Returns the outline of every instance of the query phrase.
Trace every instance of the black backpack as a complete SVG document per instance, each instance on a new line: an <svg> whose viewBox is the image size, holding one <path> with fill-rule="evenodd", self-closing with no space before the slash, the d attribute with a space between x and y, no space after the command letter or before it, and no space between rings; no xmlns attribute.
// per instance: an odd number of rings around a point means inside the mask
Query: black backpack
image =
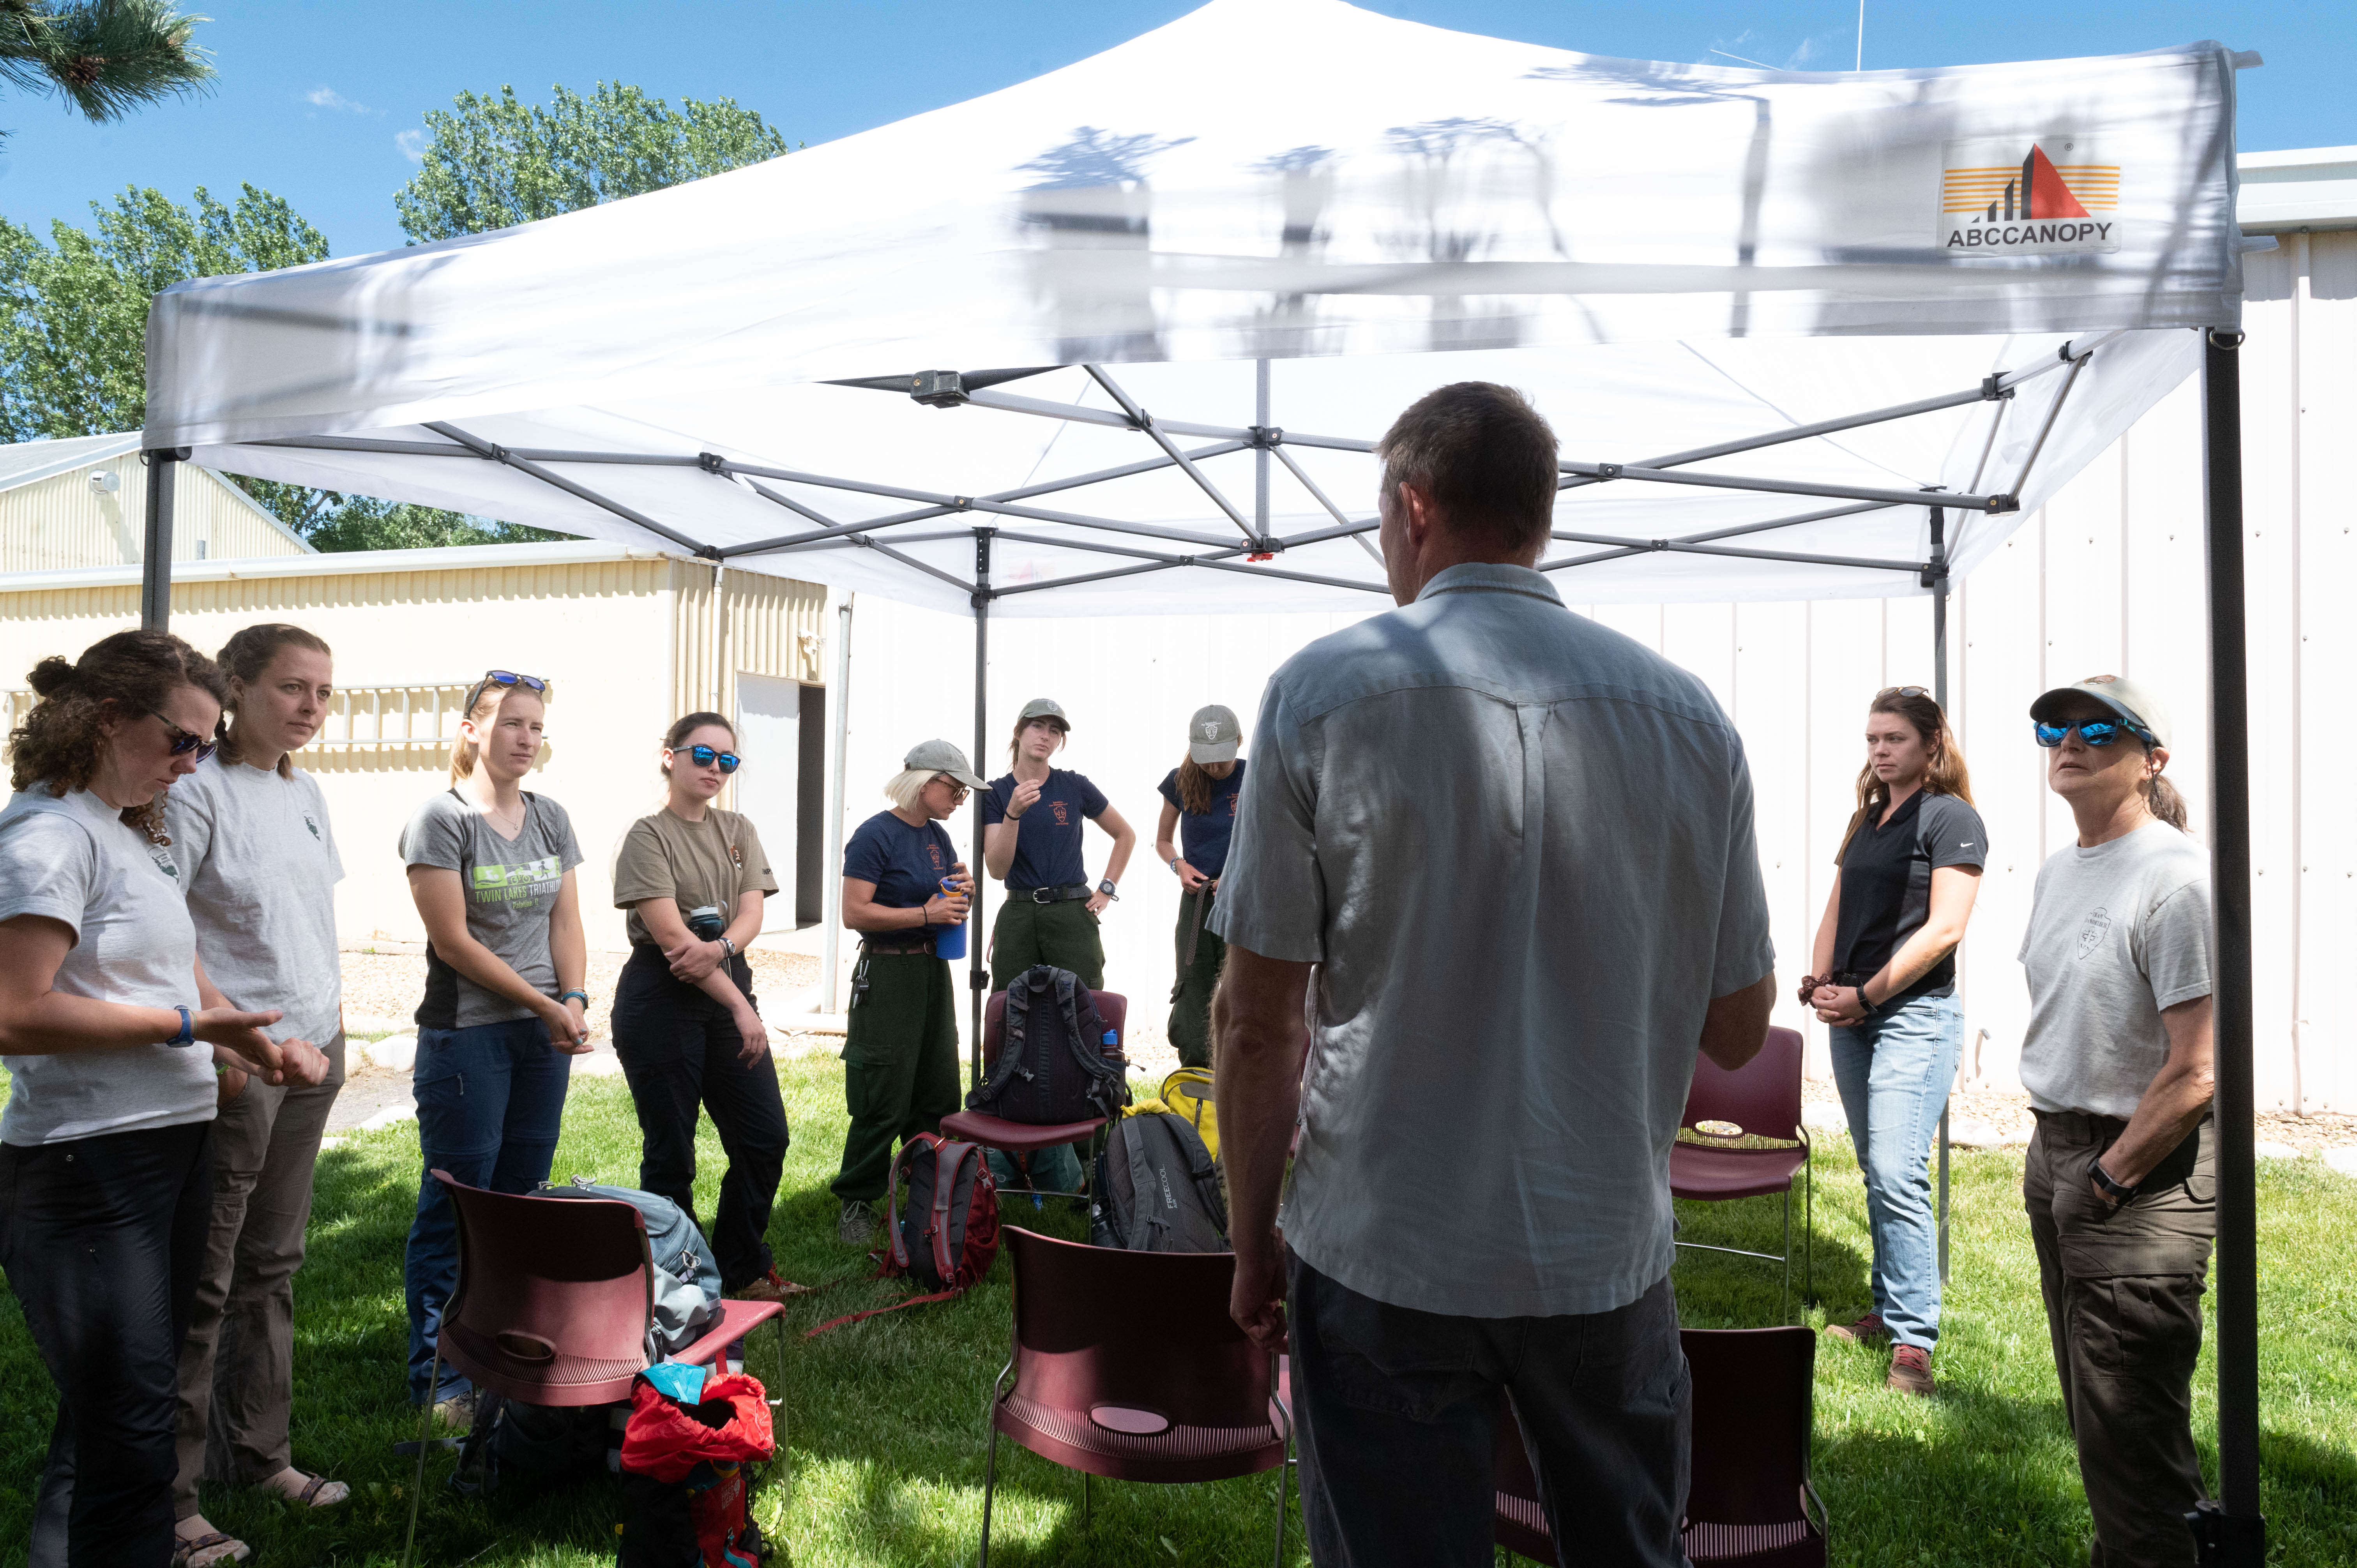
<svg viewBox="0 0 2357 1568"><path fill-rule="evenodd" d="M1007 989L1001 1045L988 1079L967 1096L966 1108L1027 1125L1057 1125L1114 1116L1130 1102L1123 1057L1107 1057L1102 1041L1105 1033L1090 993L1071 972L1042 964L1017 976Z"/></svg>
<svg viewBox="0 0 2357 1568"><path fill-rule="evenodd" d="M1231 1251L1225 1195L1215 1160L1194 1128L1182 1117L1170 1112L1146 1110L1126 1116L1115 1123L1098 1163L1092 1203L1092 1241L1098 1246L1152 1251L1211 1253Z"/></svg>
<svg viewBox="0 0 2357 1568"><path fill-rule="evenodd" d="M619 1444L630 1402L579 1407L547 1407L512 1400L483 1391L469 1432L458 1440L459 1458L448 1484L464 1496L489 1498L508 1492L532 1496L587 1477L619 1472Z"/></svg>

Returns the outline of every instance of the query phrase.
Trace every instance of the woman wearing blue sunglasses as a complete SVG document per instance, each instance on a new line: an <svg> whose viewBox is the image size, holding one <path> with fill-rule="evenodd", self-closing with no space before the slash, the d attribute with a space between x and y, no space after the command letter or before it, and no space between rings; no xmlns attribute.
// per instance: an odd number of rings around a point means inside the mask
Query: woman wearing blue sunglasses
<svg viewBox="0 0 2357 1568"><path fill-rule="evenodd" d="M1857 805L1836 858L1841 870L1824 912L1800 999L1828 1026L1835 1075L1867 1191L1873 1262L1871 1310L1828 1333L1853 1343L1893 1344L1887 1386L1917 1395L1933 1392L1931 1356L1938 1337L1941 1299L1936 1229L1925 1155L1953 1082L1962 1046L1963 1015L1955 993L1954 951L1965 933L1986 855L1986 829L1973 806L1965 763L1940 705L1921 686L1885 688L1871 702L1866 729L1867 758L1857 782Z"/></svg>
<svg viewBox="0 0 2357 1568"><path fill-rule="evenodd" d="M616 1052L630 1087L643 1138L640 1184L693 1215L698 1109L709 1111L728 1160L715 1221L707 1231L726 1296L775 1301L805 1290L778 1275L765 1238L791 1136L764 1026L755 1006L750 967L742 951L762 929L764 901L780 887L751 820L712 804L741 765L732 725L719 714L700 711L679 719L667 732L659 759L668 792L663 807L632 823L618 850L613 878L615 906L625 910L632 953L619 980L612 1020Z"/></svg>

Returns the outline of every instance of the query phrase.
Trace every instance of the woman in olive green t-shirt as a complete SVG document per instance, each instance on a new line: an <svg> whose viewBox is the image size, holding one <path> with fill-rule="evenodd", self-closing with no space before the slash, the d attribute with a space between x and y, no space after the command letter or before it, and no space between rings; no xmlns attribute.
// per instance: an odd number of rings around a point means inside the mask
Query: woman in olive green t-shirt
<svg viewBox="0 0 2357 1568"><path fill-rule="evenodd" d="M640 1185L694 1216L694 1143L699 1108L709 1112L728 1159L716 1219L706 1232L728 1297L773 1301L805 1289L778 1276L765 1237L791 1137L764 1026L754 1006L750 968L741 950L762 929L764 899L779 888L750 820L710 804L740 764L733 727L718 714L696 712L672 725L660 756L668 790L663 807L631 824L618 852L614 875L615 906L627 910L631 955L619 978L612 1018L616 1052L630 1090L643 1137Z"/></svg>

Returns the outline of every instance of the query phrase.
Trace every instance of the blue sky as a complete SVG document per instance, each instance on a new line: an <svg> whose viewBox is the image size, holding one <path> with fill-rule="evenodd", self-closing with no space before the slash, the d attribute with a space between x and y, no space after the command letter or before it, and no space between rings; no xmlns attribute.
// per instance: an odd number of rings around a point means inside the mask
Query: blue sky
<svg viewBox="0 0 2357 1568"><path fill-rule="evenodd" d="M91 127L42 100L0 95L0 212L44 231L53 218L85 223L90 202L136 182L183 199L199 184L226 196L248 180L287 198L344 255L402 244L391 196L409 177L423 113L461 91L511 84L535 101L554 82L586 89L600 79L630 81L665 98L735 96L795 141L823 142L999 88L1099 51L1192 9L1189 0L671 0L660 6L605 0L182 0L215 18L199 30L221 73L211 96L145 111L113 127ZM2210 38L2266 56L2265 69L2241 73L2241 145L2247 150L2357 144L2357 102L2345 80L2357 50L2357 4L2339 0L1984 0L1926 5L1868 0L1864 53L1868 70L2126 52ZM1857 45L1857 0L1652 0L1652 4L1585 6L1530 0L1377 0L1372 9L1435 25L1628 58L1723 63L1720 51L1782 68L1846 70Z"/></svg>

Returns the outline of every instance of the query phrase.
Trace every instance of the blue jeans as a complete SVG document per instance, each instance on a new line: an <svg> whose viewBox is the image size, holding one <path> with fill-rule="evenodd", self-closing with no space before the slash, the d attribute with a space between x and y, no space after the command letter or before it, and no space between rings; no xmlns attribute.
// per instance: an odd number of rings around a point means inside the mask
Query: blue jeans
<svg viewBox="0 0 2357 1568"><path fill-rule="evenodd" d="M572 1058L550 1046L545 1026L536 1016L450 1030L420 1027L414 1080L423 1165L417 1206L407 1244L404 1275L409 1327L408 1383L413 1404L465 1393L471 1383L444 1365L438 1395L430 1388L442 1311L456 1283L457 1259L454 1217L445 1191L430 1174L438 1167L466 1185L508 1193L526 1193L548 1177L559 1133Z"/></svg>
<svg viewBox="0 0 2357 1568"><path fill-rule="evenodd" d="M1872 1287L1875 1308L1898 1344L1931 1348L1937 1340L1940 1298L1936 1222L1926 1156L1953 1079L1962 1045L1962 1010L1954 995L1916 997L1857 1026L1830 1028L1832 1065L1866 1187L1873 1258Z"/></svg>

